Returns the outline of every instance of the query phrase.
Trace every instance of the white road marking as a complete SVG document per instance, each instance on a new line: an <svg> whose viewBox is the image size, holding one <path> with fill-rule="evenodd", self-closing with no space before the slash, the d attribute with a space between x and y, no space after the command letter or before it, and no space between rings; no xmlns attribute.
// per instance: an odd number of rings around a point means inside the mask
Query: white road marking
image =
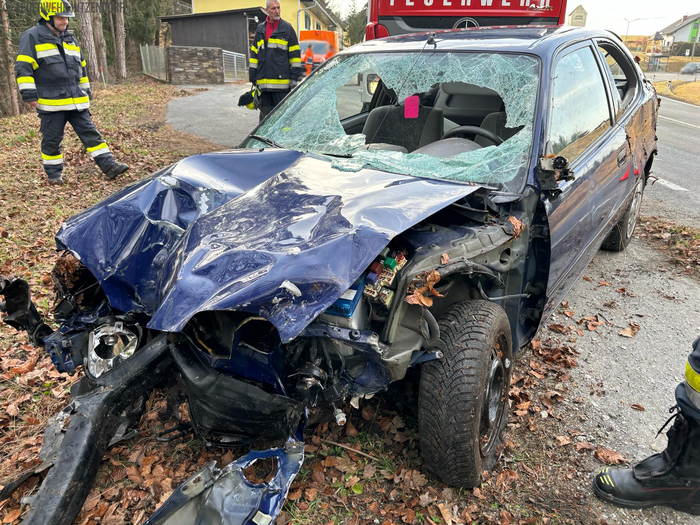
<svg viewBox="0 0 700 525"><path fill-rule="evenodd" d="M661 178L657 178L656 183L660 184L669 188L670 189L677 191L689 191L689 190L683 187Z"/></svg>
<svg viewBox="0 0 700 525"><path fill-rule="evenodd" d="M700 108L698 105L685 102L670 98L660 95L658 95L662 100L685 105L690 106L696 108Z"/></svg>
<svg viewBox="0 0 700 525"><path fill-rule="evenodd" d="M700 126L692 124L682 121L663 116L659 115L659 118L688 126L698 129L700 129Z"/></svg>

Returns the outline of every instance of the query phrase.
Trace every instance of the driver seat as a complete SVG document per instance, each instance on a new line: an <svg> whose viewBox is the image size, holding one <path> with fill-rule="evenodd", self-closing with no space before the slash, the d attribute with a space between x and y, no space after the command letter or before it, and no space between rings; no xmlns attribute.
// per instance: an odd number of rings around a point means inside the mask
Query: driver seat
<svg viewBox="0 0 700 525"><path fill-rule="evenodd" d="M509 139L521 130L524 126L520 126L516 128L506 128L506 121L507 119L506 112L502 111L488 114L481 123L480 127L495 134L500 137L505 141ZM475 138L475 142L481 146L484 147L495 145L488 139L477 135Z"/></svg>
<svg viewBox="0 0 700 525"><path fill-rule="evenodd" d="M438 108L419 106L419 113L417 118L406 119L404 115L405 107L402 105L379 106L370 112L364 125L362 133L366 136L366 143L385 143L404 147L409 153L421 147L441 139L444 127L443 110Z"/></svg>

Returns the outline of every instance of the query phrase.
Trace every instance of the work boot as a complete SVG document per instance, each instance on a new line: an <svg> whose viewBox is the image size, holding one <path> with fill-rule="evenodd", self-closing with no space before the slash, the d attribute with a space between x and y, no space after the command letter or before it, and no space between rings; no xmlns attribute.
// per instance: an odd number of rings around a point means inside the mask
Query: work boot
<svg viewBox="0 0 700 525"><path fill-rule="evenodd" d="M112 180L129 169L129 166L126 164L114 163L108 168L104 172L107 179Z"/></svg>
<svg viewBox="0 0 700 525"><path fill-rule="evenodd" d="M57 177L49 177L48 180L49 184L52 185L62 185L65 183L60 175Z"/></svg>
<svg viewBox="0 0 700 525"><path fill-rule="evenodd" d="M667 434L668 442L667 448L662 453L653 455L630 468L624 469L605 468L594 478L594 489L597 496L603 500L617 506L631 508L645 508L657 505L666 505L683 512L700 515L700 423L692 418L686 418L681 411L672 417L676 419Z"/></svg>

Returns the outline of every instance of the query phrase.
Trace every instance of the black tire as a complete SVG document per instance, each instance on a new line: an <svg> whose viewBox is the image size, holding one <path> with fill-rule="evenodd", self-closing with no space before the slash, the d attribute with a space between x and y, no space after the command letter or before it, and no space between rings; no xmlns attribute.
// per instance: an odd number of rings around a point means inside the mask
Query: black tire
<svg viewBox="0 0 700 525"><path fill-rule="evenodd" d="M605 250L618 252L622 251L627 247L631 240L637 223L641 206L645 184L645 180L642 175L635 186L633 198L624 214L604 241L601 247Z"/></svg>
<svg viewBox="0 0 700 525"><path fill-rule="evenodd" d="M425 363L422 368L419 393L418 418L421 452L426 469L443 482L451 486L473 487L479 485L482 471L492 469L498 458L502 434L508 419L508 397L512 365L512 337L507 315L499 305L483 300L459 302L451 306L439 320L440 338L436 349L443 352L444 358ZM490 383L492 388L489 396L487 389Z"/></svg>

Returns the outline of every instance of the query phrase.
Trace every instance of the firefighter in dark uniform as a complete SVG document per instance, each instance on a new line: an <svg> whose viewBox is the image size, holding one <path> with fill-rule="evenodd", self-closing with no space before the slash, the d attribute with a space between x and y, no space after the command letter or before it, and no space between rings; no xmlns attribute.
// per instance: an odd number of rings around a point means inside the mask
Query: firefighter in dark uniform
<svg viewBox="0 0 700 525"><path fill-rule="evenodd" d="M685 381L677 386L675 393L677 405L670 410L675 414L667 422L675 421L667 434L668 440L667 448L661 453L653 455L628 469L614 469L606 468L595 477L594 490L600 498L615 505L631 508L644 508L656 505L665 505L684 512L700 515L700 337L693 343L693 350L688 358L685 371Z"/></svg>
<svg viewBox="0 0 700 525"><path fill-rule="evenodd" d="M303 67L298 39L293 27L287 22L280 18L280 5L278 0L266 0L267 20L258 25L251 48L249 70L249 79L261 92L260 121L280 102L303 75Z"/></svg>
<svg viewBox="0 0 700 525"><path fill-rule="evenodd" d="M78 43L73 34L67 31L68 19L75 16L68 0L41 0L39 9L41 18L36 25L22 34L15 66L17 81L23 100L37 110L41 123L42 142L41 149L44 168L50 183L62 184L63 159L61 146L66 122L70 123L85 147L107 178L113 179L128 169L127 165L115 161L108 147L93 123L88 109L91 93L86 71L86 64Z"/></svg>

